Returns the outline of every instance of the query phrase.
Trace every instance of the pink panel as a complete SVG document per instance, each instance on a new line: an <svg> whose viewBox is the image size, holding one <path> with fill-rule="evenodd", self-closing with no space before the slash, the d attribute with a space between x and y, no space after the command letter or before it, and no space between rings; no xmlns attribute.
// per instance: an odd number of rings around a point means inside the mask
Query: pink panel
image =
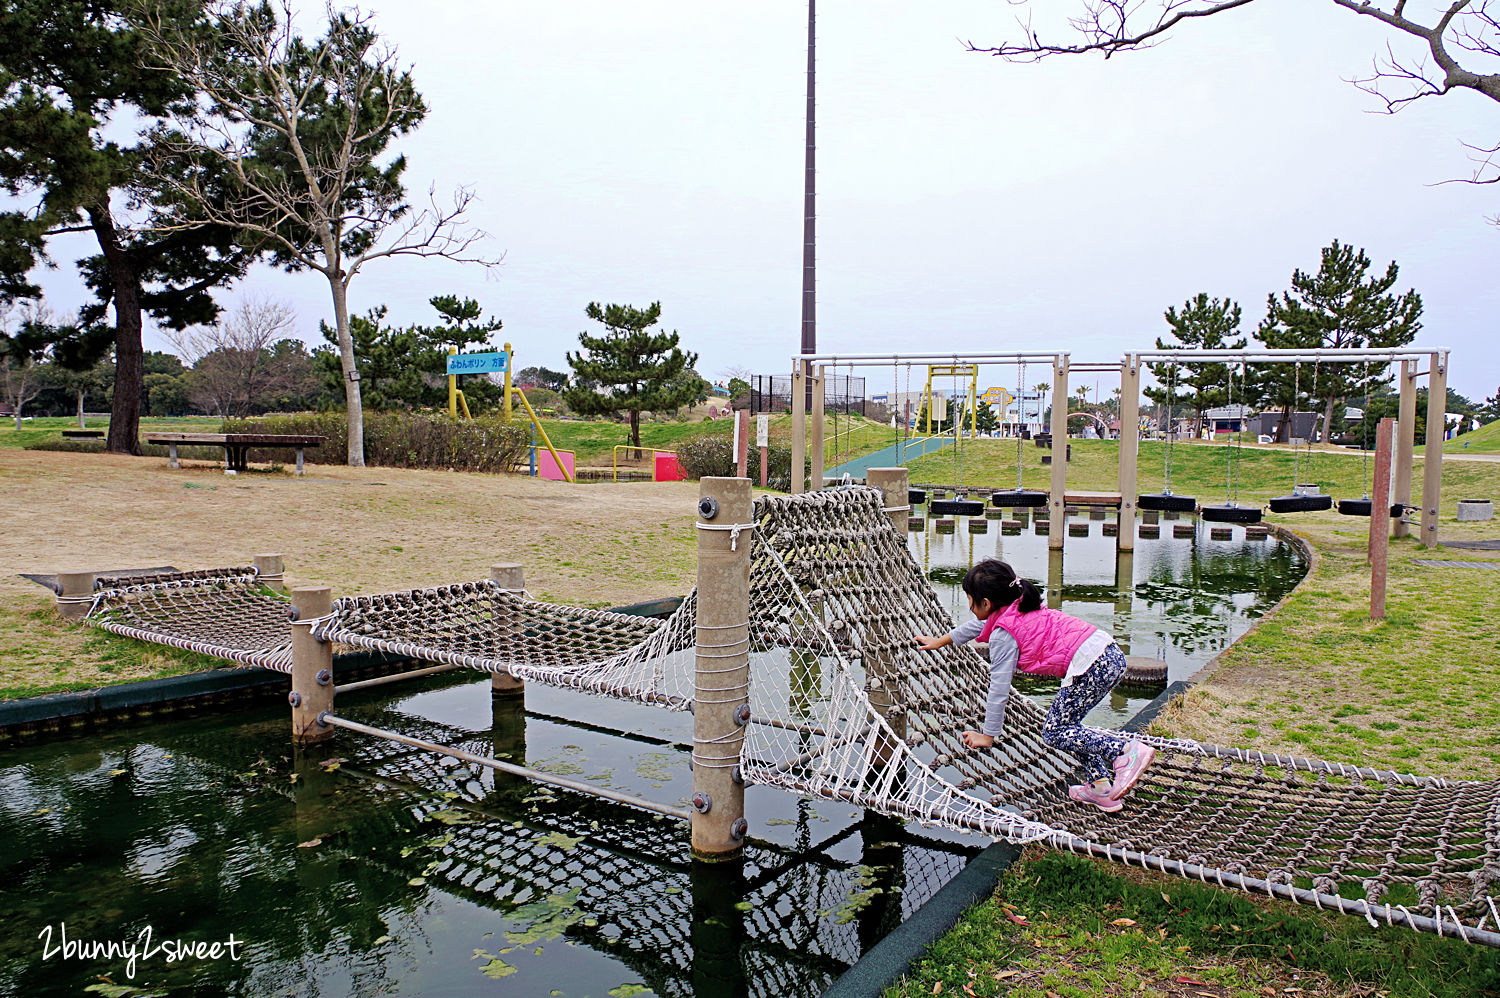
<svg viewBox="0 0 1500 998"><path fill-rule="evenodd" d="M545 448L539 448L537 453L538 463L538 473L540 478L551 480L567 480L574 476L575 456L572 451L559 451L558 454L566 470L566 476L559 467L551 452Z"/></svg>
<svg viewBox="0 0 1500 998"><path fill-rule="evenodd" d="M654 462L653 481L674 481L685 480L686 476L675 453L657 452L653 454Z"/></svg>

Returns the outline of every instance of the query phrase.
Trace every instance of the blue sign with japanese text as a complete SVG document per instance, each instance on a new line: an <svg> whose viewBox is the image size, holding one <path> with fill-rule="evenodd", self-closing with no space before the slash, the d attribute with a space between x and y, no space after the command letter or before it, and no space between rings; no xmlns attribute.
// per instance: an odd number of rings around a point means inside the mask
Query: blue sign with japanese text
<svg viewBox="0 0 1500 998"><path fill-rule="evenodd" d="M509 356L508 351L496 351L462 354L450 354L447 358L446 375L456 375L490 373L503 373L508 370Z"/></svg>

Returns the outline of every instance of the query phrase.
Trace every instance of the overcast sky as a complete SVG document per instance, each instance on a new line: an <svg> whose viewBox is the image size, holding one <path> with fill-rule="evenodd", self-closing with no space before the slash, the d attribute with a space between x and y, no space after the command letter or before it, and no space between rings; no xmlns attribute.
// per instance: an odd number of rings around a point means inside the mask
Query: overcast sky
<svg viewBox="0 0 1500 998"><path fill-rule="evenodd" d="M1468 92L1422 101L1393 118L1345 80L1366 73L1376 52L1413 50L1408 40L1322 0L1268 0L1185 27L1154 51L1017 66L963 49L1014 38L1013 8L1001 0L962 0L930 5L888 0L826 0L818 6L818 344L820 352L1068 349L1076 360L1113 360L1165 333L1162 311L1201 291L1241 302L1247 335L1264 314L1266 293L1286 289L1293 269L1317 270L1320 249L1336 238L1366 249L1378 270L1394 259L1401 267L1399 290L1417 288L1427 306L1417 344L1455 350L1450 386L1480 402L1500 387L1496 326L1500 253L1500 188L1439 183L1470 174L1463 142L1494 143L1500 106ZM470 184L480 197L473 216L505 263L495 271L443 262L378 261L353 282L351 310L386 304L397 324L433 320L427 297L448 292L474 297L503 320L519 364L563 368L590 302L663 303L663 326L677 330L710 379L735 366L783 374L799 344L806 3L601 2L489 3L377 0L363 4L410 65L432 111L422 128L403 142L412 195ZM256 269L241 287L289 302L309 342L332 309L321 277ZM68 267L46 279L54 306L69 310L80 301ZM890 388L889 369L869 372L873 393ZM318 7L308 3L303 30L316 32ZM985 381L1013 385L1015 373L993 370Z"/></svg>

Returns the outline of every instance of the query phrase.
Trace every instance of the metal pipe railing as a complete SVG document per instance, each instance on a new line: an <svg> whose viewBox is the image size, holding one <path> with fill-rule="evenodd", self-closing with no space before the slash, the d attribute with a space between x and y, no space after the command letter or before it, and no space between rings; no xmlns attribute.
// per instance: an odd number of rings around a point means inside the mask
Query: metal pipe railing
<svg viewBox="0 0 1500 998"><path fill-rule="evenodd" d="M650 800L607 788L482 756L341 718L324 711L318 718L319 723L341 728L407 745L538 782L628 805L688 822L690 815L689 809Z"/></svg>

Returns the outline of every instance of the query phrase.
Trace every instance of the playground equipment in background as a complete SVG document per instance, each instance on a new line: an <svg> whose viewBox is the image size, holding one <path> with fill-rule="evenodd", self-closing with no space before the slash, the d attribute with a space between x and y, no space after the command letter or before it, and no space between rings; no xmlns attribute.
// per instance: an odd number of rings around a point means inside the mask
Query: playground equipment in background
<svg viewBox="0 0 1500 998"><path fill-rule="evenodd" d="M1176 364L1168 366L1167 391L1168 402L1164 422L1166 427L1163 448L1163 463L1164 487L1161 493L1137 495L1137 503L1139 510L1165 512L1193 512L1197 507L1196 497L1175 495L1172 490L1172 479L1174 448L1177 435L1175 421L1172 412L1172 404L1175 400L1175 380Z"/></svg>
<svg viewBox="0 0 1500 998"><path fill-rule="evenodd" d="M533 428L533 441L539 437L550 457L556 473L561 476L561 480L571 483L575 481L573 469L574 452L559 452L552 444L539 420L522 390L518 388L509 388L506 399L506 412L510 411L510 391L521 401ZM531 450L533 459L531 474L538 477L541 469L536 446L534 441ZM540 474L544 478L554 477L547 474ZM566 461L561 454L568 454Z"/></svg>
<svg viewBox="0 0 1500 998"><path fill-rule="evenodd" d="M977 435L978 365L969 363L927 364L927 377L922 396L923 413L925 413L924 430L928 435L932 435L934 402L933 382L936 377L952 377L955 389L955 397L961 379L968 379L967 409L971 435ZM950 398L947 403L951 407L955 399ZM937 432L941 433L941 420L937 420L940 428Z"/></svg>
<svg viewBox="0 0 1500 998"><path fill-rule="evenodd" d="M1017 403L1017 418L1015 423L1016 455L1016 486L1014 490L1003 490L992 493L990 501L995 508L1033 508L1047 505L1048 498L1045 492L1025 489L1023 479L1023 440L1022 431L1024 391L1026 364L1023 358L1017 365L1017 390L1013 397ZM991 389L1007 395L1002 389ZM990 392L984 397L989 398Z"/></svg>
<svg viewBox="0 0 1500 998"><path fill-rule="evenodd" d="M1278 513L1322 511L1332 508L1332 497L1321 493L1318 484L1302 482L1302 449L1307 451L1309 477L1311 477L1312 458L1311 431L1304 440L1305 447L1299 447L1294 433L1296 415L1300 399L1300 374L1301 362L1297 361L1294 370L1294 390L1290 408L1290 417L1289 436L1292 442L1294 455L1293 490L1291 494L1271 498L1267 504L1270 511ZM1315 392L1320 370L1320 362L1316 362L1313 381Z"/></svg>
<svg viewBox="0 0 1500 998"><path fill-rule="evenodd" d="M512 385L511 378L513 351L510 343L505 343L503 351L485 351L462 354L455 345L449 347L446 369L449 393L449 416L456 419L461 406L465 420L472 418L465 396L457 386L459 375L471 374L503 373L503 417L508 420L512 416L511 395Z"/></svg>
<svg viewBox="0 0 1500 998"><path fill-rule="evenodd" d="M543 449L534 444L530 448L530 476L548 480L574 482L576 473L576 452L568 450Z"/></svg>
<svg viewBox="0 0 1500 998"><path fill-rule="evenodd" d="M1199 512L1204 521L1248 524L1261 522L1263 510L1258 506L1240 506L1239 501L1239 471L1243 437L1245 430L1245 406L1241 404L1239 410L1239 429L1226 433L1226 484L1225 503L1217 505L1204 505ZM1235 404L1235 369L1231 364L1228 368L1229 383L1227 395L1229 412L1233 413ZM1241 375L1242 395L1247 369L1242 366Z"/></svg>
<svg viewBox="0 0 1500 998"><path fill-rule="evenodd" d="M1374 348L1370 349L1314 348L1310 349L1159 349L1127 352L1118 363L1072 363L1069 353L879 354L800 354L792 356L792 493L804 492L803 460L811 459L814 483L823 483L821 375L827 365L889 366L895 374L900 365L917 363L934 366L1019 364L1025 359L1050 361L1053 368L1051 390L1053 400L1066 399L1070 371L1116 373L1121 377L1121 426L1138 427L1142 362L1246 364L1316 362L1400 364L1400 404L1394 458L1392 507L1410 504L1418 377L1428 378L1428 430L1424 453L1420 531L1424 546L1437 546L1449 350L1441 349ZM1152 507L1139 504L1137 468L1139 433L1124 433L1120 441L1118 475L1119 492L1110 504L1119 506L1118 542L1122 550L1135 548L1137 510ZM1048 506L1059 523L1065 517L1067 461L1052 462ZM1052 405L1051 437L1066 440L1065 405ZM1404 517L1391 519L1395 537L1406 536L1409 524ZM1187 500L1165 492L1154 498L1169 512L1175 509L1166 503ZM1062 530L1049 535L1049 548L1061 549L1064 539ZM1170 479L1171 433L1165 455ZM808 449L807 429L811 428L815 445ZM1424 360L1431 365L1424 371L1417 370ZM808 422L808 402L815 418Z"/></svg>
<svg viewBox="0 0 1500 998"><path fill-rule="evenodd" d="M674 450L631 445L615 445L612 449L612 457L613 481L620 482L620 451L632 451L639 455L647 452L651 453L651 482L685 481L687 477Z"/></svg>

